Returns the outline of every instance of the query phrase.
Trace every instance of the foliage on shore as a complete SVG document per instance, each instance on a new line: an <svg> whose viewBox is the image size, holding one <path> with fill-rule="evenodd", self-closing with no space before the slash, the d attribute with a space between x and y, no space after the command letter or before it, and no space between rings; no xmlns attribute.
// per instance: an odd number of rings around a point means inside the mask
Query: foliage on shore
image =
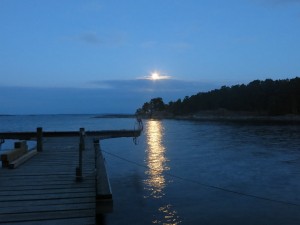
<svg viewBox="0 0 300 225"><path fill-rule="evenodd" d="M220 111L225 112L229 111L234 113L241 112L245 114L270 116L289 115L300 115L300 78L297 77L292 79L277 80L267 79L263 81L259 80L255 80L246 85L223 86L219 89L217 89L207 92L200 92L194 95L185 97L176 101L171 101L166 105L161 97L151 99L149 102L144 103L141 108L137 109L136 113L143 116L152 117L157 115L162 117L181 116L194 115L206 111Z"/></svg>

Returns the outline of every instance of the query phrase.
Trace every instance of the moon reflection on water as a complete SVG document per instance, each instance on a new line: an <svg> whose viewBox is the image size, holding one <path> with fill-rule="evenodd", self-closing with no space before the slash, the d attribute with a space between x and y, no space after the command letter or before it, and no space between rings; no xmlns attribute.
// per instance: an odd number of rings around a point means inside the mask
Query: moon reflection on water
<svg viewBox="0 0 300 225"><path fill-rule="evenodd" d="M146 162L149 169L146 172L147 179L145 180L146 190L149 191L149 195L144 198L162 199L165 195L164 190L168 183L167 179L165 177L164 172L170 170L167 164L168 160L165 153L166 152L166 148L163 143L164 133L164 127L161 121L157 120L148 120L146 124L147 149L146 152L147 155ZM165 204L165 201L158 209L158 214L151 223L156 224L175 225L181 223L179 217L171 204Z"/></svg>

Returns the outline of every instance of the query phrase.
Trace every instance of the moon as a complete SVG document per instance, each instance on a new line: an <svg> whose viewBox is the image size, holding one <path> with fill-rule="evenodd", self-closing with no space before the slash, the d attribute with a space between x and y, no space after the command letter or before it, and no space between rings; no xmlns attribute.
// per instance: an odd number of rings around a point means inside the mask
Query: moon
<svg viewBox="0 0 300 225"><path fill-rule="evenodd" d="M157 80L161 79L161 77L159 73L155 72L154 72L151 74L151 78L149 79L153 80Z"/></svg>
<svg viewBox="0 0 300 225"><path fill-rule="evenodd" d="M163 75L162 75L158 72L152 72L149 77L145 78L153 81L161 80L170 79L171 79L171 76Z"/></svg>
<svg viewBox="0 0 300 225"><path fill-rule="evenodd" d="M155 81L162 80L172 79L172 77L167 75L161 74L160 72L154 71L155 72L151 72L148 76L146 76L139 78L136 79L143 79Z"/></svg>

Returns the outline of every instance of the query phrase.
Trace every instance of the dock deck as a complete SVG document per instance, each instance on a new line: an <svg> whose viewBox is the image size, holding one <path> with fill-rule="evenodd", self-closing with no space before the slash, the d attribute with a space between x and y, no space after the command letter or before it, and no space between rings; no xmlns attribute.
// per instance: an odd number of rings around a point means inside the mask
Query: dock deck
<svg viewBox="0 0 300 225"><path fill-rule="evenodd" d="M39 224L64 224L81 225L96 224L96 218L97 214L106 213L112 206L112 196L105 169L104 161L102 157L98 140L99 138L95 141L95 136L91 135L85 137L85 147L82 153L82 179L76 179L76 169L79 163L79 136L73 137L67 135L64 137L49 137L43 138L43 151L39 153L19 167L15 169L0 169L0 224L36 225ZM98 172L96 167L101 167ZM122 137L121 132L117 136Z"/></svg>

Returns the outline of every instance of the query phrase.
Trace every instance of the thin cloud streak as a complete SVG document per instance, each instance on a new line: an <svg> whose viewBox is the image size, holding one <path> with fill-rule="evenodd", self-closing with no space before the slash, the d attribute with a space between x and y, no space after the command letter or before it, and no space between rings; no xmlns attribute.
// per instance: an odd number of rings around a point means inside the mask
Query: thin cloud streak
<svg viewBox="0 0 300 225"><path fill-rule="evenodd" d="M82 42L88 44L95 45L99 45L104 43L103 38L99 37L101 36L95 32L85 32L78 35L69 36L63 37L63 40L67 41L78 42Z"/></svg>
<svg viewBox="0 0 300 225"><path fill-rule="evenodd" d="M103 43L103 42L99 36L95 33L93 32L89 32L91 33L86 33L79 36L78 39L78 40L91 44L99 44Z"/></svg>
<svg viewBox="0 0 300 225"><path fill-rule="evenodd" d="M172 78L171 76L165 75L159 75L159 78L156 80L168 80ZM145 77L138 78L136 79L147 80L153 80L153 77L151 76L143 76Z"/></svg>
<svg viewBox="0 0 300 225"><path fill-rule="evenodd" d="M152 80L148 78L147 79L143 78L128 80L102 80L90 82L93 86L93 87L102 89L102 87L110 87L106 89L120 90L124 90L128 92L156 91L178 92L182 92L186 91L190 93L191 91L195 92L208 91L215 88L218 88L218 85L212 83L197 81L188 81L173 79L168 79Z"/></svg>
<svg viewBox="0 0 300 225"><path fill-rule="evenodd" d="M98 32L92 31L88 31L90 32L84 32L78 35L69 36L64 38L65 40L69 41L86 43L87 44L96 46L113 47L118 47L122 46L125 42L125 34L121 32L117 33L105 34L99 34Z"/></svg>

